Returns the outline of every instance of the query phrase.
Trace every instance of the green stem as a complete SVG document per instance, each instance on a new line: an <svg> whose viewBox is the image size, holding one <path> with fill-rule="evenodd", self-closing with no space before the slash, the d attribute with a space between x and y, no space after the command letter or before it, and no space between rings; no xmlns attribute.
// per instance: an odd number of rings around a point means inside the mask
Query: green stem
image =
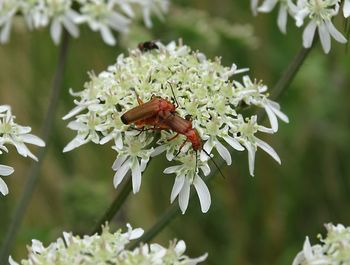
<svg viewBox="0 0 350 265"><path fill-rule="evenodd" d="M102 231L102 227L106 222L110 222L116 214L118 212L130 193L132 188L132 179L130 175L131 174L129 174L127 182L126 182L120 192L117 196L103 216L96 225L94 229L91 234L99 233Z"/></svg>
<svg viewBox="0 0 350 265"><path fill-rule="evenodd" d="M286 69L278 81L272 89L272 92L270 97L273 101L281 97L292 81L297 73L311 50L315 45L314 45L310 48L306 48L302 47L295 56Z"/></svg>
<svg viewBox="0 0 350 265"><path fill-rule="evenodd" d="M8 229L3 241L3 243L0 252L0 264L7 264L8 257L14 241L23 219L24 215L29 203L38 180L39 172L48 147L57 108L60 93L62 85L62 81L66 62L69 43L69 34L65 31L64 31L62 40L59 51L58 63L55 72L48 109L41 131L41 135L46 144L46 147L40 149L38 156L38 162L33 161L29 170L25 187L21 197L11 217Z"/></svg>
<svg viewBox="0 0 350 265"><path fill-rule="evenodd" d="M287 89L309 53L311 49L302 48L293 59L289 65L287 69L281 77L276 84L273 89L271 98L276 99L280 97L286 89ZM129 248L132 249L138 246L141 242L145 243L150 241L157 235L181 213L177 204L170 206L169 208L147 232L140 238L132 243ZM218 163L218 168L214 168L211 173L205 180L205 182L209 182L219 171L218 169L222 167L225 163L223 160ZM193 202L192 198L195 194L193 191L190 196L190 206ZM266 118L265 114L262 118Z"/></svg>

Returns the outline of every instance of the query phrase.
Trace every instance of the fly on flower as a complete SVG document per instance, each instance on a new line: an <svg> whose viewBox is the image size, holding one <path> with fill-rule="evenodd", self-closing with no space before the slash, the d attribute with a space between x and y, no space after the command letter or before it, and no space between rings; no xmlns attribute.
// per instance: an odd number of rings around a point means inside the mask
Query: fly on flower
<svg viewBox="0 0 350 265"><path fill-rule="evenodd" d="M141 52L146 52L152 50L158 50L159 48L155 41L145 41L147 42L140 43L139 42L138 47Z"/></svg>

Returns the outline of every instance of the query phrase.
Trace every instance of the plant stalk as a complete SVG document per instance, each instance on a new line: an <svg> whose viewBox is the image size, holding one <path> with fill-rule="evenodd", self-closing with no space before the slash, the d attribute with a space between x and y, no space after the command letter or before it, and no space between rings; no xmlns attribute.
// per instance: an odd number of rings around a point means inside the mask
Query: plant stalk
<svg viewBox="0 0 350 265"><path fill-rule="evenodd" d="M110 222L116 214L119 211L123 204L126 200L132 189L132 179L130 175L131 174L129 174L127 182L126 183L125 182L123 187L114 200L108 209L103 216L96 225L91 234L99 233L102 231L102 227L106 222Z"/></svg>
<svg viewBox="0 0 350 265"><path fill-rule="evenodd" d="M59 50L58 59L51 91L50 99L48 108L41 130L41 136L46 144L46 146L40 149L38 155L38 162L33 161L27 176L27 181L24 190L14 211L10 219L10 222L0 250L0 264L7 264L8 260L8 257L15 239L24 217L27 208L38 180L40 169L49 144L56 112L57 110L59 97L62 85L63 76L66 62L69 45L69 39L70 37L66 30L64 31L62 41Z"/></svg>

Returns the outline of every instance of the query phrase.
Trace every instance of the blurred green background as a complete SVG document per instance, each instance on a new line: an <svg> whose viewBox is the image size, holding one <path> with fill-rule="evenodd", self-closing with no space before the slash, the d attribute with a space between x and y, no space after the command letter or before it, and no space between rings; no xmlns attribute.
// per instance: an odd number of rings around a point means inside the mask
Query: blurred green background
<svg viewBox="0 0 350 265"><path fill-rule="evenodd" d="M235 153L233 166L223 168L227 179L217 177L209 184L212 197L212 206L207 214L201 214L197 196L194 206L173 222L153 241L166 245L171 238L184 239L188 246L188 254L194 257L208 251L209 257L205 264L291 264L293 258L301 248L306 235L310 236L312 242L316 242L316 234L324 231L323 224L328 222L350 224L350 144L349 140L350 122L350 55L344 46L339 45L333 41L331 54L325 56L318 45L311 53L292 84L279 100L283 110L290 117L290 124L280 123L280 131L274 136L260 136L273 146L282 159L281 167L262 151L257 152L255 178L249 177L246 153ZM105 45L98 34L83 27L80 39L71 41L68 60L58 112L54 122L54 131L47 155L44 160L39 182L29 206L12 252L17 261L26 255L26 246L34 237L47 244L61 235L62 231L73 231L77 233L89 233L117 193L112 184L113 173L111 166L117 154L107 145L98 146L91 143L66 154L62 154L63 147L76 135L66 127L67 123L61 119L74 105L67 89L81 90L90 70L98 73L114 62L117 55L140 42L151 39L160 39L165 42L180 38L194 49L206 53L208 57L221 56L224 64L229 66L233 61L241 67L249 67L251 78L262 79L270 88L274 85L290 61L301 47L301 30L295 28L293 21L289 20L288 32L286 36L279 32L276 25L276 11L267 15L263 14L253 17L249 8L249 1L236 1L182 0L173 2L164 24L155 19L152 31L145 30L141 22L134 25L127 36L118 36L119 45L115 47ZM46 111L58 50L51 40L47 30L29 33L22 24L16 24L9 44L0 46L0 104L10 104L19 124L32 126L34 134L38 134ZM135 227L149 228L169 206L169 198L175 176L162 174L165 158L157 158L152 162L144 175L141 190L138 194L130 196L113 223L113 227L121 227L128 221ZM6 179L10 189L10 195L0 198L0 241L4 236L11 213L19 199L31 161L21 157L11 147L9 155L1 155L1 163L13 166L16 172ZM344 21L336 21L339 29L344 30Z"/></svg>

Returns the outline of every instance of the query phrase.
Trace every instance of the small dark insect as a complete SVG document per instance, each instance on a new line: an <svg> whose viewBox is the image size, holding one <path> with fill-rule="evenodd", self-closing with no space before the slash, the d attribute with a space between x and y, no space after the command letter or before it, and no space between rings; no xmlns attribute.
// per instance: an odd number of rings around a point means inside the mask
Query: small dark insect
<svg viewBox="0 0 350 265"><path fill-rule="evenodd" d="M141 52L145 52L156 49L159 49L158 45L154 42L156 41L145 41L147 42L140 43L139 42L138 47Z"/></svg>

